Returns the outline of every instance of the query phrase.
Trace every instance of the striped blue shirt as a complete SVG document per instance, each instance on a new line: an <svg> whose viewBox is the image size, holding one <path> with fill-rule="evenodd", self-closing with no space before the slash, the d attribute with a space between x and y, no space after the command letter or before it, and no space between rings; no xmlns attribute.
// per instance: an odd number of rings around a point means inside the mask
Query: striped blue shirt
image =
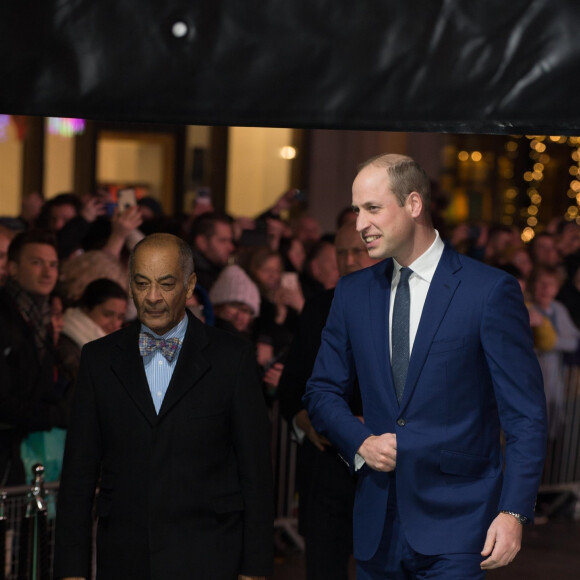
<svg viewBox="0 0 580 580"><path fill-rule="evenodd" d="M188 316L186 315L179 324L163 335L159 335L141 323L141 332L147 332L157 338L178 338L180 342L176 355L171 363L166 360L158 349L151 354L143 357L144 367L149 387L155 408L158 414L160 409L178 359L180 351L185 335L188 323Z"/></svg>

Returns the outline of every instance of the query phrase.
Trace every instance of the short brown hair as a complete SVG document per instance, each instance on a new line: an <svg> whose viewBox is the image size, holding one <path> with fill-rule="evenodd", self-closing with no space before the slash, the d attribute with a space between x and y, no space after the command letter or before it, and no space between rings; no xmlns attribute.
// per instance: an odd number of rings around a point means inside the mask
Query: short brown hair
<svg viewBox="0 0 580 580"><path fill-rule="evenodd" d="M58 254L58 249L56 239L53 233L47 230L41 229L30 229L16 235L11 242L8 249L8 261L18 263L24 247L30 244L40 244L52 246Z"/></svg>
<svg viewBox="0 0 580 580"><path fill-rule="evenodd" d="M360 165L358 169L359 172L366 167L370 165L386 169L391 190L402 207L411 192L416 192L421 196L423 203L424 211L426 215L430 215L431 198L431 183L429 178L423 168L414 160L410 157L398 154L382 154L371 158Z"/></svg>

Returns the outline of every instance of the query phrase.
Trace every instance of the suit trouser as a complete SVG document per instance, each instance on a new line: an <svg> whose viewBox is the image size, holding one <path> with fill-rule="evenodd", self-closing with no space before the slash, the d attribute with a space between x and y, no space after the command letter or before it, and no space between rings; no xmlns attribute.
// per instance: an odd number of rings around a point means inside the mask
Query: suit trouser
<svg viewBox="0 0 580 580"><path fill-rule="evenodd" d="M331 448L323 452L315 448L309 441L305 441L301 450L308 455L306 463L308 472L304 474L304 484L307 488L307 502L300 514L302 527L305 539L305 555L307 576L308 580L347 580L349 559L352 553L352 514L354 499L355 483L345 464Z"/></svg>
<svg viewBox="0 0 580 580"><path fill-rule="evenodd" d="M480 569L480 563L484 560L479 553L431 555L423 555L415 551L409 544L399 517L397 506L395 477L393 472L391 476L387 509L387 517L378 550L370 561L357 561L357 580L481 580L485 578L485 572Z"/></svg>

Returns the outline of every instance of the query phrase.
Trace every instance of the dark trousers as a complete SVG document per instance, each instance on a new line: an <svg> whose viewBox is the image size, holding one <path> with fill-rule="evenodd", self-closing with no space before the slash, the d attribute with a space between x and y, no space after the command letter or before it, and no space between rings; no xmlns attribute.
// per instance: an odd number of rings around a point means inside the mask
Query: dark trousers
<svg viewBox="0 0 580 580"><path fill-rule="evenodd" d="M355 483L346 466L332 448L320 453L307 439L300 448L300 456L301 467L299 488L300 506L300 527L305 539L305 549L307 580L347 580L349 559L352 553L352 514L354 498Z"/></svg>
<svg viewBox="0 0 580 580"><path fill-rule="evenodd" d="M20 485L24 485L28 479L32 478L31 474L25 474L23 463L20 454L20 447L23 437L21 431L14 429L0 429L0 487Z"/></svg>
<svg viewBox="0 0 580 580"><path fill-rule="evenodd" d="M387 517L380 544L375 556L370 561L357 561L357 580L481 580L485 578L485 572L480 569L480 563L484 560L480 554L459 554L423 555L417 552L409 545L400 521L397 507L395 478L393 473L391 478L387 511Z"/></svg>

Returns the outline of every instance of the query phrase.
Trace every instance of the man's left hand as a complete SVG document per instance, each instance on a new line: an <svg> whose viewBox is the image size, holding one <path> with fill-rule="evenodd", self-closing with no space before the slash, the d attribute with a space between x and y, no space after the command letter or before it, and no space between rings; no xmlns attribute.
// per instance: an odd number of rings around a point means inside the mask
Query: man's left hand
<svg viewBox="0 0 580 580"><path fill-rule="evenodd" d="M484 547L481 555L488 558L481 563L481 569L488 570L501 567L511 563L521 548L522 530L522 524L517 521L514 517L508 514L500 513L493 521L488 530Z"/></svg>

